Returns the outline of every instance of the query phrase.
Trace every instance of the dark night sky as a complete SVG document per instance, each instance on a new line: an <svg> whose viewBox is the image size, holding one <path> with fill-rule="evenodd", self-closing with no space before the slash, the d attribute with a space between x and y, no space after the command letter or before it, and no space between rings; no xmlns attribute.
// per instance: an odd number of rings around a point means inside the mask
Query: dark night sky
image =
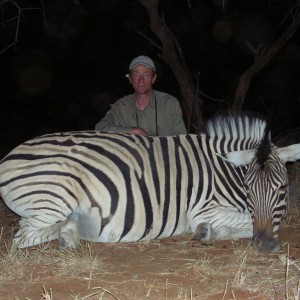
<svg viewBox="0 0 300 300"><path fill-rule="evenodd" d="M93 129L96 122L105 114L110 104L120 97L132 92L125 76L130 60L137 55L143 54L151 56L156 62L159 74L155 88L172 94L180 99L180 91L171 71L159 57L159 50L136 32L139 30L157 42L149 28L147 12L133 0L93 0L77 1L81 6L76 5L73 0L44 0L44 12L40 9L24 10L19 26L18 43L0 54L0 80L1 84L0 133L1 157L13 147L25 140L41 134L58 131ZM253 56L241 41L249 20L252 27L249 38L254 46L267 39L271 43L292 22L287 11L298 1L276 0L235 0L227 1L225 13L222 7L216 4L219 0L161 0L160 10L164 15L169 26L177 37L183 49L188 66L192 74L200 73L200 90L216 100L203 97L203 113L206 118L217 111L228 107L232 99L239 76L253 62ZM300 107L300 31L299 29L281 51L254 79L247 95L245 109L255 110L272 116L274 131L284 135L300 129L299 111ZM0 34L0 50L6 48L14 39L16 23L10 19L17 14L17 9L9 2L2 10L2 26ZM48 71L50 83L47 88L39 92L25 92L20 83L20 79L28 87L35 87L46 83L41 73L20 75L27 67L36 65ZM213 24L222 19L232 26L233 34L225 41L217 41L212 34ZM16 1L21 7L40 8L42 3L38 0L28 1ZM193 5L188 7L189 2Z"/></svg>

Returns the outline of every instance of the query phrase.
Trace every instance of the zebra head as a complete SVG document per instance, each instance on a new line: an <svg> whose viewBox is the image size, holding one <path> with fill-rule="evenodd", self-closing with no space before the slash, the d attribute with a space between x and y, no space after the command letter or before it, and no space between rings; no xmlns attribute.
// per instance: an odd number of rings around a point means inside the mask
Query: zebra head
<svg viewBox="0 0 300 300"><path fill-rule="evenodd" d="M272 144L270 140L270 133L265 135L257 149L238 151L234 151L226 154L225 160L232 163L237 167L242 166L246 166L246 170L244 178L244 186L247 197L247 203L248 209L252 217L253 227L253 244L259 250L266 252L278 252L281 248L281 244L279 240L278 233L281 220L286 213L289 193L288 186L288 177L285 163L289 161L295 161L300 159L300 144L291 145L287 147L279 148Z"/></svg>

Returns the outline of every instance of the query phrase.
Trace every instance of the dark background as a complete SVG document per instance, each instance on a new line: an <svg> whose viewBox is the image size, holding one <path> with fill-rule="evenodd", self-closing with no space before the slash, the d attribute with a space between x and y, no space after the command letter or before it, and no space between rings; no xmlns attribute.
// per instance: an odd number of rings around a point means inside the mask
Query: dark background
<svg viewBox="0 0 300 300"><path fill-rule="evenodd" d="M0 53L0 82L1 86L0 101L0 153L1 157L15 146L28 139L43 134L58 131L81 130L93 129L95 125L107 111L111 103L132 91L125 75L131 59L138 55L144 54L154 58L158 71L158 79L154 88L170 93L181 100L180 89L170 69L159 57L160 51L150 41L137 32L141 32L157 43L159 42L150 30L147 12L134 0L89 0L82 1L60 0L28 1L15 1L22 9L18 23L16 18L20 11L11 1L1 5ZM206 95L201 97L204 118L208 118L214 113L230 106L240 74L253 62L253 53L245 46L244 39L250 40L255 49L262 43L270 44L292 23L292 15L299 7L298 1L278 0L237 0L225 1L225 12L219 0L161 0L159 10L178 39L183 50L188 67L195 80L198 73L200 91ZM270 63L254 77L248 92L244 108L266 114L272 119L273 132L280 137L292 136L299 131L300 87L300 34L299 29ZM218 20L225 20L233 29L224 40L214 36L213 28ZM16 39L17 31L17 41L13 46L9 47Z"/></svg>

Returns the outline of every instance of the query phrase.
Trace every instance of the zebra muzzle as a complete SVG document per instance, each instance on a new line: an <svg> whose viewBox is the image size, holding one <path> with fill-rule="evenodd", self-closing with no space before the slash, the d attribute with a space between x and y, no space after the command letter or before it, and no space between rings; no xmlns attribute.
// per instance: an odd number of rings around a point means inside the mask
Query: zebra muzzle
<svg viewBox="0 0 300 300"><path fill-rule="evenodd" d="M272 221L270 219L265 222L267 223L258 222L254 222L254 233L252 241L254 248L261 252L273 253L277 252L281 249L281 245L280 241L278 237L274 237Z"/></svg>
<svg viewBox="0 0 300 300"><path fill-rule="evenodd" d="M260 234L254 235L253 240L253 244L254 248L261 252L273 253L278 252L281 248L281 244L279 240L279 238L275 238L266 234L263 232L258 233Z"/></svg>

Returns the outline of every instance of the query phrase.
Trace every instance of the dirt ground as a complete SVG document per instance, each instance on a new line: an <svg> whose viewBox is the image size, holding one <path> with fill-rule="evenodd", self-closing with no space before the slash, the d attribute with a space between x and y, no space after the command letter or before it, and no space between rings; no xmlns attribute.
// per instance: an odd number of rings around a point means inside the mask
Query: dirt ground
<svg viewBox="0 0 300 300"><path fill-rule="evenodd" d="M79 250L68 252L58 252L57 247L57 242L52 242L46 245L20 250L11 250L11 237L18 225L19 218L8 210L1 201L0 208L0 228L2 228L0 243L0 299L60 300L107 299L202 299L234 300L241 299L274 299L299 300L300 264L300 201L297 199L292 201L288 218L284 221L281 232L281 239L283 243L283 249L278 254L262 254L253 250L249 240L220 242L205 244L198 241L190 241L189 235L140 243L116 244L106 244L83 242Z"/></svg>

